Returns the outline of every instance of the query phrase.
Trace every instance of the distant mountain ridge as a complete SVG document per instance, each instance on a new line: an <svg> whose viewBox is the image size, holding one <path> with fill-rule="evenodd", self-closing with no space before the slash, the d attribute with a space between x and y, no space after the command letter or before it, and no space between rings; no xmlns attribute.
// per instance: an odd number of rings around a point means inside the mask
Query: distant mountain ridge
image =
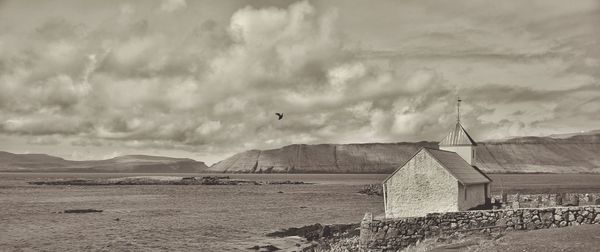
<svg viewBox="0 0 600 252"><path fill-rule="evenodd" d="M416 143L385 143L363 144L326 144L312 145L298 144L286 146L280 149L264 150L252 150L236 154L211 166L209 170L215 172L269 173L390 173L401 163L406 160L422 147L430 147L437 148L437 144L433 142L418 142Z"/></svg>
<svg viewBox="0 0 600 252"><path fill-rule="evenodd" d="M0 171L7 172L11 171L18 172L102 172L159 173L204 172L208 167L205 163L186 158L176 158L155 156L139 155L126 155L104 160L74 161L44 154L17 154L0 151Z"/></svg>
<svg viewBox="0 0 600 252"><path fill-rule="evenodd" d="M231 173L390 173L406 161L421 147L437 148L437 142L427 142L407 143L398 143L336 144L322 144L314 145L294 144L277 149L265 150L251 150L236 154L211 166L208 171ZM476 148L476 156L475 165L485 172L492 173L600 173L600 130L578 134L567 134L545 137L520 137L503 140L498 140L479 142Z"/></svg>
<svg viewBox="0 0 600 252"><path fill-rule="evenodd" d="M104 160L73 161L44 154L16 154L0 151L0 171L41 172L120 172L143 173L160 172L165 173L174 172L262 173L391 173L400 165L407 161L416 151L423 147L437 148L437 142L403 142L397 143L331 144L320 144L314 145L296 144L269 150L251 150L239 153L214 164L209 168L205 163L191 159L138 155L122 156ZM477 142L475 165L485 172L492 173L600 173L600 130L587 132L555 135L544 137L519 137L501 140Z"/></svg>

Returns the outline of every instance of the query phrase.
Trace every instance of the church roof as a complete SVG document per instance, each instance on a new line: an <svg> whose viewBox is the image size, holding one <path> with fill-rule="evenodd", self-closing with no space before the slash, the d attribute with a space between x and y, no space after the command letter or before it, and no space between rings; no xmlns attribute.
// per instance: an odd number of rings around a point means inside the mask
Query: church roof
<svg viewBox="0 0 600 252"><path fill-rule="evenodd" d="M472 166L464 160L461 156L454 152L424 148L424 150L428 152L432 156L447 170L458 180L463 184L473 184L488 183L492 181L481 172L477 169Z"/></svg>
<svg viewBox="0 0 600 252"><path fill-rule="evenodd" d="M464 160L461 156L454 152L447 151L427 148L423 148L419 151L404 164L401 166L393 173L384 180L383 183L386 183L389 178L393 177L397 171L398 171L407 163L411 160L419 153L423 151L427 153L432 157L444 168L454 177L462 184L484 184L492 181L485 175L476 168L472 166Z"/></svg>
<svg viewBox="0 0 600 252"><path fill-rule="evenodd" d="M476 143L470 136L462 126L459 121L458 123L457 121L456 125L448 134L441 142L440 140L439 146L473 146L477 145Z"/></svg>

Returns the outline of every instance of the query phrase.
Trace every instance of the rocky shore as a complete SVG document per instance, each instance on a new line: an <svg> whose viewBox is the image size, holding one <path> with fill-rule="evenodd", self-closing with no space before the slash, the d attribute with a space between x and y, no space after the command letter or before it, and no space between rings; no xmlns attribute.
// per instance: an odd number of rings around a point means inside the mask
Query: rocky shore
<svg viewBox="0 0 600 252"><path fill-rule="evenodd" d="M370 184L363 186L363 188L362 189L357 192L361 194L380 196L383 196L383 189L382 184Z"/></svg>
<svg viewBox="0 0 600 252"><path fill-rule="evenodd" d="M334 224L324 225L317 223L316 224L295 228L294 227L266 234L269 237L278 237L280 238L294 236L298 236L306 239L311 244L305 247L301 250L306 252L345 251L358 251L360 230L360 224Z"/></svg>
<svg viewBox="0 0 600 252"><path fill-rule="evenodd" d="M296 185L301 184L310 184L300 181L258 181L239 179L234 179L227 176L214 176L192 177L153 176L141 176L137 177L110 178L106 179L66 179L42 181L33 181L27 183L34 185L64 185L87 186L125 185L273 185L292 184Z"/></svg>

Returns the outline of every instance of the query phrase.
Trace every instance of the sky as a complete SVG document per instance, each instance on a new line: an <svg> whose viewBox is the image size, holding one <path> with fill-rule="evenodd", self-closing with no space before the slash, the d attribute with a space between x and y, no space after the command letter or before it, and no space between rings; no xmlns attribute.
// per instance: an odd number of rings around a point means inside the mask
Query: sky
<svg viewBox="0 0 600 252"><path fill-rule="evenodd" d="M451 1L341 0L319 1L253 0L191 1L179 0L117 1L113 0L13 1L0 0L0 150L18 153L45 153L73 160L102 159L129 154L142 154L192 158L211 164L239 152L251 149L269 149L295 144L439 141L456 122L456 98L461 96L461 122L476 140L499 139L521 136L540 136L600 129L600 0L554 1L549 0L489 1L469 0ZM277 120L276 112L284 113L283 120Z"/></svg>

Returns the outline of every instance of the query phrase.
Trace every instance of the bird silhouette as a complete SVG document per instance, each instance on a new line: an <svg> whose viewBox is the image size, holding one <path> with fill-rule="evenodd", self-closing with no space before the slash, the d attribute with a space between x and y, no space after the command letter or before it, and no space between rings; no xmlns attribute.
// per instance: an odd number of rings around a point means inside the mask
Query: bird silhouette
<svg viewBox="0 0 600 252"><path fill-rule="evenodd" d="M283 118L284 114L282 113L275 113L275 114L278 118L278 120L281 120Z"/></svg>

